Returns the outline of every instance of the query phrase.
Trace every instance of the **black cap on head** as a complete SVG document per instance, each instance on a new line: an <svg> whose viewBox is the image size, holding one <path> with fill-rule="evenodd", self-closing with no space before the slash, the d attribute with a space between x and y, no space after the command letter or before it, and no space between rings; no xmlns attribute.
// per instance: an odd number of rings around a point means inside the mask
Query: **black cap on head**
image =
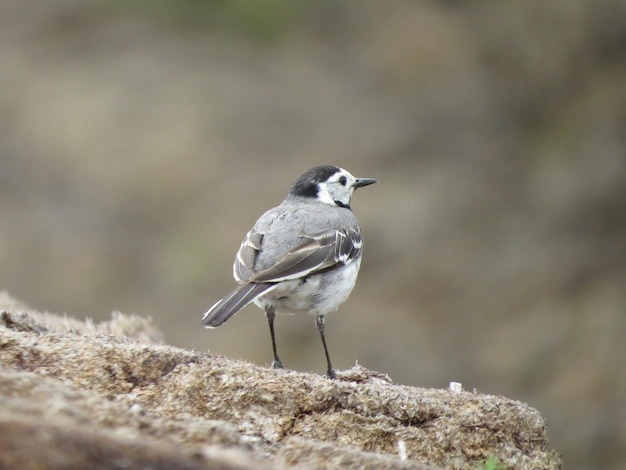
<svg viewBox="0 0 626 470"><path fill-rule="evenodd" d="M312 168L301 175L291 188L289 193L295 196L315 198L318 194L319 186L318 188L318 183L326 181L334 174L342 170L335 166L327 165L325 166L320 166Z"/></svg>

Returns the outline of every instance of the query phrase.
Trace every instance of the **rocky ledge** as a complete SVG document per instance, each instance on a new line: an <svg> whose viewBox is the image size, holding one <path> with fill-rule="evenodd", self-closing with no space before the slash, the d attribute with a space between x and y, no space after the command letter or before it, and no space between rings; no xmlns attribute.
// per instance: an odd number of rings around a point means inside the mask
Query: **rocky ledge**
<svg viewBox="0 0 626 470"><path fill-rule="evenodd" d="M385 375L358 366L339 372L337 381L301 372L271 369L207 353L181 349L163 344L160 332L145 318L115 312L111 321L99 324L36 311L0 292L0 468L107 468L197 469L320 468L374 468L378 469L479 468L490 458L504 468L560 469L560 456L549 446L545 422L539 412L523 403L503 397L471 392L416 388L395 384Z"/></svg>

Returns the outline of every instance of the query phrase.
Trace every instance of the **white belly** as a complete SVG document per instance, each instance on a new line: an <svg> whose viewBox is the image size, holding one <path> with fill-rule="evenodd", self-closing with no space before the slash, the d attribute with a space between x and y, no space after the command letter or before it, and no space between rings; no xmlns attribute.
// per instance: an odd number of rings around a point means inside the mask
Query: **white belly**
<svg viewBox="0 0 626 470"><path fill-rule="evenodd" d="M309 277L304 280L294 280L281 282L278 286L263 296L254 301L257 306L264 308L268 305L272 305L278 313L308 313L318 315L325 315L336 310L349 296L355 284L357 278L361 260L359 259L354 262L339 268Z"/></svg>

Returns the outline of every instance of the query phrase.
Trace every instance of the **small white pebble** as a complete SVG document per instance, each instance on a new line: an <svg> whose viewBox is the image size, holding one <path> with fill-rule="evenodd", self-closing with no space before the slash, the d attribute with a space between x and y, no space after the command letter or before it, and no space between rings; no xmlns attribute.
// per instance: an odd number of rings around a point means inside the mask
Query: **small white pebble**
<svg viewBox="0 0 626 470"><path fill-rule="evenodd" d="M454 393L461 393L463 390L462 384L458 382L450 382L449 387L450 391Z"/></svg>
<svg viewBox="0 0 626 470"><path fill-rule="evenodd" d="M397 446L400 460L404 461L407 460L407 455L406 442L403 440L398 440L397 442Z"/></svg>
<svg viewBox="0 0 626 470"><path fill-rule="evenodd" d="M143 412L143 408L140 404L136 403L135 403L130 406L130 412L132 413L139 414Z"/></svg>

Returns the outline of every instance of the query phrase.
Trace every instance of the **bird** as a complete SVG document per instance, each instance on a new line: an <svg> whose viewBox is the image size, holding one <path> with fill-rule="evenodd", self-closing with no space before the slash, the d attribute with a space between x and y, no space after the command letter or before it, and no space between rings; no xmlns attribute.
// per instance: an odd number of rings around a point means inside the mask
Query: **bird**
<svg viewBox="0 0 626 470"><path fill-rule="evenodd" d="M327 313L335 312L349 296L356 282L363 251L363 240L359 224L350 206L352 197L356 189L376 183L376 178L356 178L346 170L336 166L324 165L309 169L295 181L282 203L264 213L245 236L236 255L233 265L233 275L239 286L212 306L203 316L202 325L208 328L218 327L246 306L253 302L264 311L269 327L273 351L272 369L284 368L277 351L274 323L276 313L307 313L315 315L315 323L321 337L327 364L327 378L336 378L324 334Z"/></svg>

